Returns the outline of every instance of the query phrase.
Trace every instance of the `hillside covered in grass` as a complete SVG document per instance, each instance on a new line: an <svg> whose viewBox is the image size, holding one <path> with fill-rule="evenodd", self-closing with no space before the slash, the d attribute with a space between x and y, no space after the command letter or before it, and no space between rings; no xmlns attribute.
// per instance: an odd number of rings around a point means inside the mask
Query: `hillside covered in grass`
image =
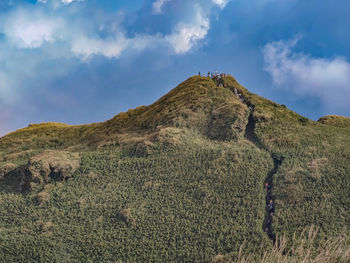
<svg viewBox="0 0 350 263"><path fill-rule="evenodd" d="M350 241L350 118L329 115L316 122L303 117L281 105L251 93L229 75L219 81L208 77L194 76L185 81L153 104L118 114L108 121L86 125L73 126L57 123L34 124L0 138L0 262L203 262L236 260L240 255L240 247L250 257L258 257L272 249L277 236L289 240L311 226L319 229L310 251L317 254L328 239L341 237L345 248ZM272 216L266 210L266 181L271 185L270 198L276 206ZM293 246L287 242L283 250L288 250Z"/></svg>

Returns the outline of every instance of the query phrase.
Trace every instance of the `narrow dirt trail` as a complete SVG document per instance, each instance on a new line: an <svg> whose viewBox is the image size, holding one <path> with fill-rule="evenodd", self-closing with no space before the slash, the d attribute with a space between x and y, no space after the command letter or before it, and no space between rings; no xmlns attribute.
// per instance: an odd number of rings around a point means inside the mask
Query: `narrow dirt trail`
<svg viewBox="0 0 350 263"><path fill-rule="evenodd" d="M263 187L265 192L266 207L265 208L265 218L262 227L263 231L267 234L269 238L274 244L276 240L276 236L273 230L272 225L273 220L274 210L269 208L269 204L272 200L273 208L275 199L272 194L272 190L274 186L273 182L274 176L277 172L283 161L283 158L277 158L275 154L270 151L266 146L262 144L255 132L255 122L253 117L253 113L254 109L252 109L249 116L248 121L245 132L245 138L251 142L257 147L266 151L269 152L274 163L274 167L267 175L265 179Z"/></svg>
<svg viewBox="0 0 350 263"><path fill-rule="evenodd" d="M265 210L265 218L262 227L263 231L267 234L270 240L275 244L276 240L276 236L273 230L272 225L273 222L275 198L272 194L272 191L274 186L273 182L274 176L278 171L283 162L284 157L279 157L273 152L266 147L261 141L255 132L255 122L253 112L254 114L254 106L247 102L242 94L240 94L235 88L234 91L230 89L235 96L243 103L247 105L250 110L248 121L245 131L245 138L255 145L258 148L268 152L273 160L274 165L273 170L269 171L264 181L263 187L265 192L265 199L266 203ZM273 209L269 208L270 201L271 203L272 201ZM213 79L215 83L219 86L219 83Z"/></svg>
<svg viewBox="0 0 350 263"><path fill-rule="evenodd" d="M271 199L273 204L274 204L274 198L271 192L273 188L274 184L273 183L273 177L277 172L279 168L279 167L282 163L283 162L272 155L271 156L272 160L273 158L274 164L274 168L268 173L264 183L264 186L266 198L266 206L265 217L263 225L263 229L271 240L272 240L274 244L276 240L276 236L273 230L272 226L273 216L273 212L271 212L268 206L270 202Z"/></svg>

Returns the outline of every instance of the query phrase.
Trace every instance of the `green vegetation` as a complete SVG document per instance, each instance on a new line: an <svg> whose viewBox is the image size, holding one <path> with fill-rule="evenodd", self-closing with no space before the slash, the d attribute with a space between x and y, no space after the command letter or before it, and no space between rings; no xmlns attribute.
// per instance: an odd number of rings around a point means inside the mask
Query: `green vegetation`
<svg viewBox="0 0 350 263"><path fill-rule="evenodd" d="M288 239L284 236L278 240L274 246L266 251L262 251L261 255L253 254L247 254L244 249L244 244L241 245L239 252L232 255L218 255L213 259L213 263L222 263L226 262L235 263L233 262L242 263L298 263L302 262L315 263L332 263L337 262L341 263L350 262L350 246L347 240L341 236L333 237L324 242L320 245L314 243L318 235L318 230L312 225L308 231L304 230L300 235L293 235L293 239Z"/></svg>
<svg viewBox="0 0 350 263"><path fill-rule="evenodd" d="M233 78L228 77L229 87L235 87L243 93L248 103L254 106L253 118L255 122L255 132L266 149L276 155L284 157L283 163L274 177L274 185L273 194L276 204L276 211L273 224L275 233L281 235L287 234L290 238L293 232L299 232L304 228L314 224L320 227L319 236L326 238L340 232L349 233L350 229L350 200L349 196L350 190L350 182L349 178L350 172L350 137L349 130L334 124L345 123L350 118L333 118L332 125L325 125L321 122L315 122L308 120L276 103L269 101L248 92L245 88L240 86Z"/></svg>
<svg viewBox="0 0 350 263"><path fill-rule="evenodd" d="M236 260L242 244L246 262L248 257L258 259L264 252L272 249L272 242L263 230L265 215L265 191L262 185L274 167L273 157L283 161L274 174L272 193L275 205L272 227L274 234L293 241L293 234L300 236L303 229L315 225L319 232L309 247L313 253L321 253L325 241L342 235L345 249L350 236L350 128L347 117L325 117L316 122L301 116L278 104L251 93L230 76L224 78L225 87L219 87L211 78L194 76L190 78L150 106L143 106L117 115L109 121L87 125L72 126L56 123L32 125L0 138L0 262L210 262L217 256L215 260ZM283 251L293 249L293 243L283 243ZM298 262L295 252L286 262ZM235 95L235 90L244 98L243 103Z"/></svg>
<svg viewBox="0 0 350 263"><path fill-rule="evenodd" d="M319 119L318 122L325 124L334 126L339 127L346 128L350 128L350 118L341 116L331 115L329 116L325 116Z"/></svg>

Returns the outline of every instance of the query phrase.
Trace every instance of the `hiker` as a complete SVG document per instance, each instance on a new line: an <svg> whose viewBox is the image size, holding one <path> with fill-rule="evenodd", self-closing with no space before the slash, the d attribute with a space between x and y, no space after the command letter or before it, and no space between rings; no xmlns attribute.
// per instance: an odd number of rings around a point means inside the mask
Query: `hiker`
<svg viewBox="0 0 350 263"><path fill-rule="evenodd" d="M274 214L274 205L272 200L271 199L268 205L268 210L271 216L272 215Z"/></svg>
<svg viewBox="0 0 350 263"><path fill-rule="evenodd" d="M201 76L200 70L199 72L199 76Z"/></svg>
<svg viewBox="0 0 350 263"><path fill-rule="evenodd" d="M265 184L266 196L268 194L269 188L269 184L267 181Z"/></svg>

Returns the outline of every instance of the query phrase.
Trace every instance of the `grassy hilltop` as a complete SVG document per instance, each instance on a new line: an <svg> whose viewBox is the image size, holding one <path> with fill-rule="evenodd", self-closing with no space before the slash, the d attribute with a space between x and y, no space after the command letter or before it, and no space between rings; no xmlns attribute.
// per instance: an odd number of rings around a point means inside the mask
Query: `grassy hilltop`
<svg viewBox="0 0 350 263"><path fill-rule="evenodd" d="M287 243L278 252L292 262L298 262L297 252L285 253L292 245L293 235L300 236L303 230L316 227L319 234L312 240L312 234L306 237L305 245L313 257L323 253L328 238L337 243L327 262L346 262L350 256L344 252L350 241L350 118L328 115L316 122L299 115L283 106L251 93L230 76L225 77L220 84L208 77L193 76L148 107L142 106L117 115L108 121L86 125L73 126L57 123L34 124L0 138L0 262L221 262L235 260L244 253L258 258L266 251L272 251L274 237L285 237ZM263 185L267 180L272 186L271 196L275 204L275 213L266 233L264 228L269 217L266 211L266 194ZM294 244L300 245L301 239L294 239Z"/></svg>

